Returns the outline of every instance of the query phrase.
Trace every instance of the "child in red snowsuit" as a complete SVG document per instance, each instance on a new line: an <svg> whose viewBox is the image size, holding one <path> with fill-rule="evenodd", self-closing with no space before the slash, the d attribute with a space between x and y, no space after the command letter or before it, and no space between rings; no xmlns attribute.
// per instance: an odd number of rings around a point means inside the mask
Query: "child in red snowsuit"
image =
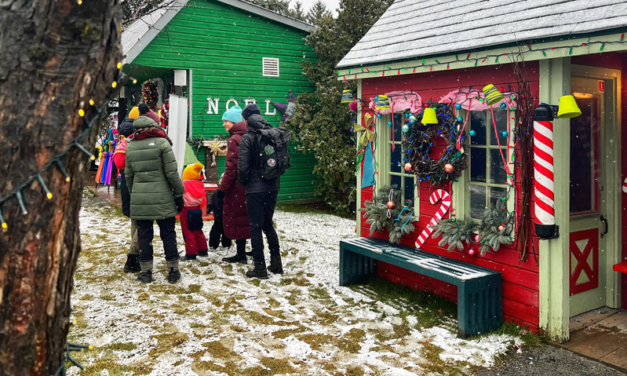
<svg viewBox="0 0 627 376"><path fill-rule="evenodd" d="M185 167L182 177L185 192L183 196L184 204L184 208L180 215L180 219L183 235L185 242L186 253L185 260L194 260L197 256L208 257L207 245L207 241L202 229L203 225L202 212L201 207L206 206L206 197L204 188L204 184L200 179L201 172L203 168L201 162Z"/></svg>

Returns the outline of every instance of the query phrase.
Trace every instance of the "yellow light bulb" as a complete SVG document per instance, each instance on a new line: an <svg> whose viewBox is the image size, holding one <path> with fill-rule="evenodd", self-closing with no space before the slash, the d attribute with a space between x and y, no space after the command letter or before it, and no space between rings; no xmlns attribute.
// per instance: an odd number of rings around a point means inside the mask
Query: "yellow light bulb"
<svg viewBox="0 0 627 376"><path fill-rule="evenodd" d="M52 193L47 193L47 195L46 195L49 201L50 200L51 200L53 196Z"/></svg>
<svg viewBox="0 0 627 376"><path fill-rule="evenodd" d="M89 348L90 350L93 349L93 345L89 345Z"/></svg>
<svg viewBox="0 0 627 376"><path fill-rule="evenodd" d="M122 68L122 62L118 62L117 67L118 69Z"/></svg>
<svg viewBox="0 0 627 376"><path fill-rule="evenodd" d="M113 88L116 88L117 86L117 82L113 81L115 82L111 82L113 83L111 84Z"/></svg>
<svg viewBox="0 0 627 376"><path fill-rule="evenodd" d="M77 321L75 320L71 323L74 325L78 324L77 323Z"/></svg>
<svg viewBox="0 0 627 376"><path fill-rule="evenodd" d="M83 109L79 109L79 114L82 118L85 114L85 113Z"/></svg>
<svg viewBox="0 0 627 376"><path fill-rule="evenodd" d="M95 156L92 155L91 158L92 161L96 159Z"/></svg>
<svg viewBox="0 0 627 376"><path fill-rule="evenodd" d="M82 4L82 0L78 0L78 5L81 5Z"/></svg>
<svg viewBox="0 0 627 376"><path fill-rule="evenodd" d="M136 84L137 82L137 81L135 78L133 81L133 84Z"/></svg>
<svg viewBox="0 0 627 376"><path fill-rule="evenodd" d="M2 223L2 227L5 231L8 227L7 223Z"/></svg>
<svg viewBox="0 0 627 376"><path fill-rule="evenodd" d="M67 177L66 180L66 182L70 182L71 178L70 180L70 177Z"/></svg>
<svg viewBox="0 0 627 376"><path fill-rule="evenodd" d="M95 102L93 101L95 100L91 99L90 98L89 103L92 107L93 106Z"/></svg>

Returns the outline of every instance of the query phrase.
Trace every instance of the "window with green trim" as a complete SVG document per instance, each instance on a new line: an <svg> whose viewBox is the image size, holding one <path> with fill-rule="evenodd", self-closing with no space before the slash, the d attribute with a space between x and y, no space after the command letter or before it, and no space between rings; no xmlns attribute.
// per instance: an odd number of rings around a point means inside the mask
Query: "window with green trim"
<svg viewBox="0 0 627 376"><path fill-rule="evenodd" d="M390 185L399 187L403 192L404 201L414 200L415 186L414 188L415 180L412 172L407 173L404 169L405 164L408 162L407 150L404 149L402 145L402 131L403 119L401 115L397 114L394 117L394 127L392 127L391 120L388 124L389 128L389 138L387 147L390 153L390 165L388 171ZM392 151L392 145L394 145L394 149Z"/></svg>
<svg viewBox="0 0 627 376"><path fill-rule="evenodd" d="M507 143L509 139L508 128L508 110L494 110L494 124L491 111L471 111L467 133L470 138L468 179L467 202L469 216L474 219L482 219L485 208L496 201L502 199L507 196L507 173L504 168L504 158L507 162Z"/></svg>

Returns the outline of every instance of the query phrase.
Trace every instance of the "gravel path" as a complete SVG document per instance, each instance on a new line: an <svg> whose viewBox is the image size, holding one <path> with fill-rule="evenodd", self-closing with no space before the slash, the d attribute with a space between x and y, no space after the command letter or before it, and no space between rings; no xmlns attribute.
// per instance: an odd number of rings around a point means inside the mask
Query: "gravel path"
<svg viewBox="0 0 627 376"><path fill-rule="evenodd" d="M546 346L541 348L536 348L524 350L522 354L516 354L508 357L497 366L492 369L484 369L473 374L476 376L589 376L620 376L626 374L599 362L588 359L570 351L550 346Z"/></svg>

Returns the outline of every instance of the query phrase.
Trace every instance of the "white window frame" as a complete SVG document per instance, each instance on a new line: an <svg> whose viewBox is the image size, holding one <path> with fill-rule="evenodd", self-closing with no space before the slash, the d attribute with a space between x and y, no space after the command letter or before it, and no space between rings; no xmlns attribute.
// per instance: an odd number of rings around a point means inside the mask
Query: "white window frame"
<svg viewBox="0 0 627 376"><path fill-rule="evenodd" d="M263 57L262 60L262 75L265 77L280 77L280 60L279 58L275 58ZM276 62L276 75L272 74L266 74L266 63L273 63L271 62Z"/></svg>
<svg viewBox="0 0 627 376"><path fill-rule="evenodd" d="M468 166L457 180L453 181L452 188L452 198L453 206L452 211L456 218L461 220L466 219L470 219L470 185L492 186L509 188L509 185L505 185L488 183L488 176L486 176L486 183L470 183L470 150L465 150L468 154ZM506 155L508 167L510 172L514 173L515 166L511 158L515 154L514 145L514 130L516 126L514 112L515 111L507 110L509 117L510 127L510 131L508 139L510 149L508 154ZM516 203L516 189L515 185L511 188L507 203L507 210L511 212L515 211ZM456 116L459 116L466 120L467 110L456 110ZM470 140L470 122L464 131L465 140ZM490 110L488 110L488 118L490 127L488 127L493 133L493 128ZM487 131L486 138L487 143L491 134ZM486 145L486 149L491 149L498 150L498 145L495 149ZM500 145L506 151L507 145ZM470 143L466 142L467 148L470 148ZM462 123L459 127L464 127ZM480 220L474 219L476 221L480 222ZM514 237L515 230L512 236Z"/></svg>
<svg viewBox="0 0 627 376"><path fill-rule="evenodd" d="M391 148L392 140L390 134L392 129L387 125L392 119L392 114L388 115L381 115L381 117L376 119L376 143L375 156L377 165L375 166L378 173L375 177L376 190L390 184L390 178L392 175L399 176L403 175L404 169L401 165L401 173L394 173L390 172L391 156ZM420 200L418 188L416 181L416 175L411 175L414 179L414 197L413 202L414 216L419 216L420 204ZM402 139L394 141L397 147L402 147ZM394 124L400 128L403 124ZM404 190L404 186L399 188ZM372 193L376 195L376 191ZM403 202L405 201L403 194Z"/></svg>

